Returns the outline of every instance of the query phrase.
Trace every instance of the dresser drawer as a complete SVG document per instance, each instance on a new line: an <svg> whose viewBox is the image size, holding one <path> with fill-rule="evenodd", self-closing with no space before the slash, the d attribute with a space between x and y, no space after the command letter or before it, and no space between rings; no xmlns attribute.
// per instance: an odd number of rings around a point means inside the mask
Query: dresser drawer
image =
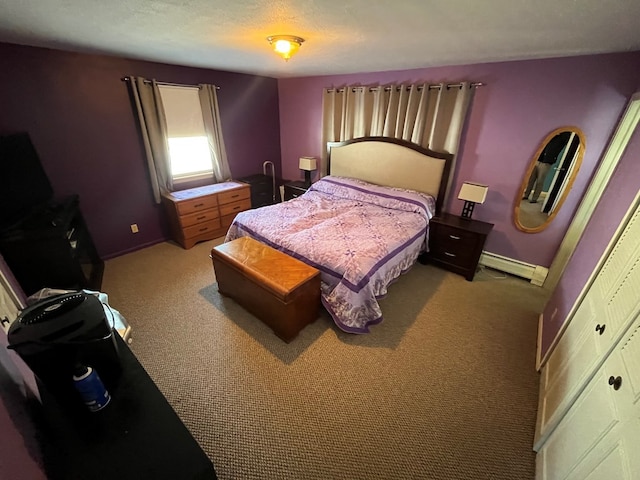
<svg viewBox="0 0 640 480"><path fill-rule="evenodd" d="M220 205L220 215L224 216L241 212L242 211L247 210L251 208L251 202L248 196L243 199L239 201L233 203L223 204Z"/></svg>
<svg viewBox="0 0 640 480"><path fill-rule="evenodd" d="M218 193L218 200L222 210L223 206L230 203L235 202L242 200L249 199L250 197L250 188L240 188L229 191ZM226 214L221 212L222 216ZM250 208L250 201L248 208Z"/></svg>
<svg viewBox="0 0 640 480"><path fill-rule="evenodd" d="M203 210L195 213L184 215L179 217L180 224L183 228L202 223L219 218L218 208L211 208L213 209Z"/></svg>
<svg viewBox="0 0 640 480"><path fill-rule="evenodd" d="M218 201L215 195L210 195L184 201L177 203L177 209L180 216L212 208L217 207Z"/></svg>
<svg viewBox="0 0 640 480"><path fill-rule="evenodd" d="M212 232L220 229L220 219L216 217L216 219L190 226L183 229L183 235L185 239L191 238L208 232Z"/></svg>

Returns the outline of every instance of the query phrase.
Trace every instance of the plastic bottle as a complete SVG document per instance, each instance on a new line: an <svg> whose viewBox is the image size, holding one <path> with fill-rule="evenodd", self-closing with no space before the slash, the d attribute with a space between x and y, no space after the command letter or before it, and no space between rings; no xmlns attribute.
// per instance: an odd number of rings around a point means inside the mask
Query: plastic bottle
<svg viewBox="0 0 640 480"><path fill-rule="evenodd" d="M91 412L95 412L100 410L106 406L110 401L111 397L101 380L96 371L90 367L82 365L77 365L74 371L73 379L75 388L79 393L83 401Z"/></svg>

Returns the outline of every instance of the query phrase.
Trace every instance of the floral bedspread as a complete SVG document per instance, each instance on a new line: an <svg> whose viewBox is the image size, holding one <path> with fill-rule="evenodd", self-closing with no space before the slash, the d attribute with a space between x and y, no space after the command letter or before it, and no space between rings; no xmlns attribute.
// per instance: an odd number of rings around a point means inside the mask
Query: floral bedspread
<svg viewBox="0 0 640 480"><path fill-rule="evenodd" d="M361 181L342 177L328 176L317 182L304 194L290 201L243 212L237 215L227 234L225 242L244 236L250 236L309 264L321 271L322 302L340 329L352 333L368 333L369 326L382 322L382 313L377 299L386 294L388 286L415 263L419 254L427 248L427 226L435 211L435 200L431 196L412 191L378 186Z"/></svg>

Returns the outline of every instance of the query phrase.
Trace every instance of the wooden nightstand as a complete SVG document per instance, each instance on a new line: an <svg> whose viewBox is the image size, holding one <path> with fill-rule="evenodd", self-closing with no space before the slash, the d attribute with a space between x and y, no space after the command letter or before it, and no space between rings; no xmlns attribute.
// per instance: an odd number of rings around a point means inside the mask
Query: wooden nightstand
<svg viewBox="0 0 640 480"><path fill-rule="evenodd" d="M306 192L310 186L305 183L306 182L300 181L292 181L284 184L284 200L290 200L294 198L298 197Z"/></svg>
<svg viewBox="0 0 640 480"><path fill-rule="evenodd" d="M446 213L442 213L431 219L429 227L429 252L427 256L428 261L455 273L462 274L469 282L473 279L487 236L493 228L493 224L471 219L465 219L458 216Z"/></svg>

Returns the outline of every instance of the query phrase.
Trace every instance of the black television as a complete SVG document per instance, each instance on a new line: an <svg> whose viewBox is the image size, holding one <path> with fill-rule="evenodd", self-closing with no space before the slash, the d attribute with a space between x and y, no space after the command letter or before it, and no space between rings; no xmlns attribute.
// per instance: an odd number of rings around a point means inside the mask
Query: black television
<svg viewBox="0 0 640 480"><path fill-rule="evenodd" d="M53 190L28 133L19 133L10 135L0 136L0 230L4 230L18 224L24 219L28 217L36 210L48 204L53 196Z"/></svg>

